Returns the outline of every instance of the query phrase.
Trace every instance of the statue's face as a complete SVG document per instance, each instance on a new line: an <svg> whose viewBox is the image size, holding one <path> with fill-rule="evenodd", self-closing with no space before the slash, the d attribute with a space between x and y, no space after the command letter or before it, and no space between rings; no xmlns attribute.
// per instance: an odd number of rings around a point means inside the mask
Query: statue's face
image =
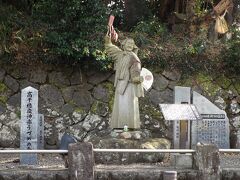
<svg viewBox="0 0 240 180"><path fill-rule="evenodd" d="M130 39L128 39L123 47L124 50L128 51L132 51L135 45L134 40Z"/></svg>

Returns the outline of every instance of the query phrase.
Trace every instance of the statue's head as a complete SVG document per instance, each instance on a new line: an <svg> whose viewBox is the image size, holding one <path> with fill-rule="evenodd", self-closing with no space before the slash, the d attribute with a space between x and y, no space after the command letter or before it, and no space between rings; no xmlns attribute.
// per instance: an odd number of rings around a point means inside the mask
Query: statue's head
<svg viewBox="0 0 240 180"><path fill-rule="evenodd" d="M138 48L135 43L133 39L132 38L128 38L124 40L121 42L121 43L123 50L128 51L134 51L136 54L138 50Z"/></svg>

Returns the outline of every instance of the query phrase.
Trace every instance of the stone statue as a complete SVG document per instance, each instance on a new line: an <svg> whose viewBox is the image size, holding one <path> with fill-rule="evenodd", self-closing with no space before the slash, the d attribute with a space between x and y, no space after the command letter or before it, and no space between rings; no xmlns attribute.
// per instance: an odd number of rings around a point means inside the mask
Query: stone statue
<svg viewBox="0 0 240 180"><path fill-rule="evenodd" d="M128 38L121 42L122 49L112 44L111 40L111 36L110 29L108 29L108 33L105 37L105 48L108 55L114 60L115 80L114 85L115 89L115 93L113 109L110 125L111 128L123 128L124 126L128 126L128 128L133 128L135 129L140 128L140 121L139 108L138 97L143 97L144 95L143 86L142 88L143 77L140 76L141 67L141 63L137 55L138 48L135 44L134 40Z"/></svg>

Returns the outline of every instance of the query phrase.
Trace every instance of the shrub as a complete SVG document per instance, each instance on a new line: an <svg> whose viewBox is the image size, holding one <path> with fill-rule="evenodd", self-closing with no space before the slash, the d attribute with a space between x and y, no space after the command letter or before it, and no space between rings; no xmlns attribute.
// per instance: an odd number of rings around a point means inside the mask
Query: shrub
<svg viewBox="0 0 240 180"><path fill-rule="evenodd" d="M92 57L98 60L106 60L105 52L103 50L103 43L102 41L104 34L106 31L107 18L106 9L102 1L96 0L90 0L92 1L84 0L81 1L77 0L41 0L34 5L33 14L36 20L40 19L42 22L47 24L47 28L46 32L44 36L44 41L47 45L49 49L48 52L61 57L72 60L77 61L85 57Z"/></svg>
<svg viewBox="0 0 240 180"><path fill-rule="evenodd" d="M224 69L226 69L231 73L238 75L240 74L240 47L239 49L240 45L240 41L236 41L236 42L231 43L230 47L225 51L222 53L224 53L223 57L223 61L226 68Z"/></svg>
<svg viewBox="0 0 240 180"><path fill-rule="evenodd" d="M234 27L232 31L233 33L233 39L231 39L228 43L227 49L226 50L222 52L223 60L224 65L226 70L231 73L234 74L239 75L240 73L240 27L238 26L236 27Z"/></svg>
<svg viewBox="0 0 240 180"><path fill-rule="evenodd" d="M151 19L147 21L140 21L137 25L133 30L133 32L138 33L144 33L150 36L154 36L156 35L160 36L164 35L167 31L167 29L165 25L161 23L158 22L157 19Z"/></svg>
<svg viewBox="0 0 240 180"><path fill-rule="evenodd" d="M15 53L18 48L18 45L23 42L26 38L22 32L26 31L25 30L26 24L28 23L28 19L23 19L23 15L16 10L15 7L11 6L6 6L4 3L3 5L0 1L0 57L5 60L11 61L14 53Z"/></svg>

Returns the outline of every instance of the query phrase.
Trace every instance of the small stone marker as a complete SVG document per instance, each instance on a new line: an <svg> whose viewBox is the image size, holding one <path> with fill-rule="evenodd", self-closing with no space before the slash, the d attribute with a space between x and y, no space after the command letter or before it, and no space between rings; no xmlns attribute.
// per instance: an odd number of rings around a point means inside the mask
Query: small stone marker
<svg viewBox="0 0 240 180"><path fill-rule="evenodd" d="M37 136L38 140L37 142L38 146L38 149L44 149L44 116L43 114L39 114L38 117L38 132Z"/></svg>
<svg viewBox="0 0 240 180"><path fill-rule="evenodd" d="M69 147L68 157L69 159L69 172L70 180L94 180L94 161L93 150L93 146L91 143L85 142L87 143L78 143L70 144Z"/></svg>
<svg viewBox="0 0 240 180"><path fill-rule="evenodd" d="M38 118L38 90L35 89L29 86L21 91L21 120L20 141L20 149L23 150L30 150L37 149L38 144L37 146ZM37 154L21 154L20 157L20 163L22 164L33 165L37 164Z"/></svg>
<svg viewBox="0 0 240 180"><path fill-rule="evenodd" d="M219 150L216 145L210 144L202 144L198 143L196 147L196 152L194 155L195 169L199 170L198 171L198 179L201 180L220 180L221 176L220 159L219 154Z"/></svg>

